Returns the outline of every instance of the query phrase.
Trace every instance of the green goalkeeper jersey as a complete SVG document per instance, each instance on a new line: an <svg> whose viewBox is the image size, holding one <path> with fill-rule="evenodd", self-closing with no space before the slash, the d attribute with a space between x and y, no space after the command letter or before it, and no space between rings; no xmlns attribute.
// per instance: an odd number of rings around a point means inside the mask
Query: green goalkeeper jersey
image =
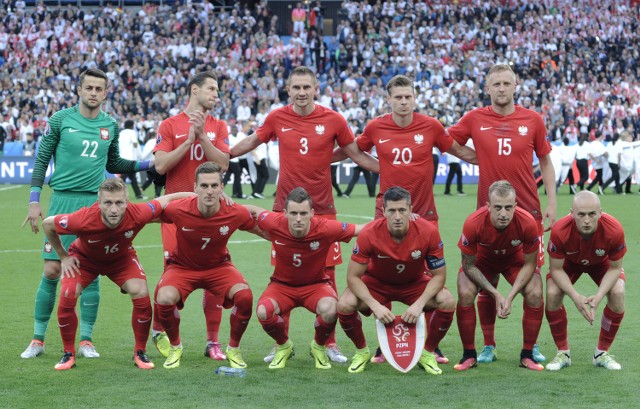
<svg viewBox="0 0 640 409"><path fill-rule="evenodd" d="M119 128L115 119L101 110L96 118L90 119L82 116L76 106L56 112L48 121L47 128L41 140L32 175L31 184L32 188L41 188L44 183L47 168L52 156L54 160L54 170L49 181L50 188L59 191L88 192L96 193L100 185L105 179L105 169L111 173L131 173L136 171L136 162L120 158L118 141L119 135Z"/></svg>

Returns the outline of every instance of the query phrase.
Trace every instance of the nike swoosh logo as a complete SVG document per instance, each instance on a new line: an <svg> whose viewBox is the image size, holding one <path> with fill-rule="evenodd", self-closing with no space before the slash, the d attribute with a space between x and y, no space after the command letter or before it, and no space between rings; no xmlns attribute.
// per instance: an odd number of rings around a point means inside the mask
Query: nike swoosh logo
<svg viewBox="0 0 640 409"><path fill-rule="evenodd" d="M378 143L381 144L385 143L391 140L392 139L379 139Z"/></svg>
<svg viewBox="0 0 640 409"><path fill-rule="evenodd" d="M179 139L183 137L187 136L187 134L176 134L175 137L177 139Z"/></svg>
<svg viewBox="0 0 640 409"><path fill-rule="evenodd" d="M333 256L333 260L335 261L341 258L341 255L337 255L339 256Z"/></svg>
<svg viewBox="0 0 640 409"><path fill-rule="evenodd" d="M483 131L488 130L494 128L492 127L487 127L481 126L480 130Z"/></svg>
<svg viewBox="0 0 640 409"><path fill-rule="evenodd" d="M274 243L278 245L287 245L284 243L280 242L277 240L275 240Z"/></svg>
<svg viewBox="0 0 640 409"><path fill-rule="evenodd" d="M282 127L281 130L283 133L294 129L295 128L288 128Z"/></svg>
<svg viewBox="0 0 640 409"><path fill-rule="evenodd" d="M137 319L137 322L142 324L150 321L152 319L150 318L145 320Z"/></svg>
<svg viewBox="0 0 640 409"><path fill-rule="evenodd" d="M354 371L366 364L366 361L363 362L359 365L354 368L353 367L353 371Z"/></svg>
<svg viewBox="0 0 640 409"><path fill-rule="evenodd" d="M381 255L380 254L376 257L383 259L391 258L389 257L391 256L387 256Z"/></svg>
<svg viewBox="0 0 640 409"><path fill-rule="evenodd" d="M66 324L59 324L59 328L62 328L67 326L71 324L68 323Z"/></svg>
<svg viewBox="0 0 640 409"><path fill-rule="evenodd" d="M182 231L188 232L189 231L195 231L195 229L193 229L187 228L183 226L182 229Z"/></svg>
<svg viewBox="0 0 640 409"><path fill-rule="evenodd" d="M102 240L88 240L88 244L89 243L91 244L100 242Z"/></svg>
<svg viewBox="0 0 640 409"><path fill-rule="evenodd" d="M575 251L573 252L566 252L567 256L568 255L578 254L579 252L580 251Z"/></svg>
<svg viewBox="0 0 640 409"><path fill-rule="evenodd" d="M481 243L479 243L480 246L484 246L487 247L491 246L491 244Z"/></svg>
<svg viewBox="0 0 640 409"><path fill-rule="evenodd" d="M67 131L70 133L80 132L81 130L71 128Z"/></svg>

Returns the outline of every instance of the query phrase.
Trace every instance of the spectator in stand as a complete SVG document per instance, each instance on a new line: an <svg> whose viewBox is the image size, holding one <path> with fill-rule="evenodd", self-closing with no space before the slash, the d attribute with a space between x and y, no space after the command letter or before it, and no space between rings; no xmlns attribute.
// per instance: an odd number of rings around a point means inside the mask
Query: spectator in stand
<svg viewBox="0 0 640 409"><path fill-rule="evenodd" d="M321 86L340 91L344 82L362 81L354 94L357 98L376 100L374 87L405 71L414 76L424 98L417 100L419 108L433 110L427 116L451 116L457 107L461 113L483 105L488 96L483 93L486 69L496 61L512 61L517 75L525 80L516 93L514 102L542 114L552 140L559 140L572 119L581 134L588 118L587 130L600 130L607 139L631 126L634 135L640 132L640 80L633 74L639 60L632 50L638 49L640 31L636 29L636 9L623 2L594 10L594 3L557 0L551 8L543 2L529 2L525 5L509 3L499 8L491 3L484 7L470 9L466 3L428 6L425 2L386 3L380 6L345 0L335 33L327 42L326 78L320 78ZM70 90L83 68L101 64L109 67L111 87L103 109L121 123L133 113L143 114L154 130L162 120L181 112L189 72L214 69L220 78L220 88L227 95L212 114L223 120L233 119L240 99L254 98L259 78L272 82L268 91L257 98L268 107L285 100L284 81L290 61L280 36L290 33L279 30L281 16L271 15L262 1L247 13L237 1L231 9L213 9L210 3L197 0L191 6L127 8L118 13L109 7L95 10L68 5L65 9L49 8L4 11L0 31L0 114L10 115L9 123L19 132L18 118L25 112L35 121L46 121L55 111L76 104L77 98ZM31 28L56 22L46 33L49 40L48 55L34 53L40 32ZM385 113L384 101L368 105L363 122ZM94 63L83 60L93 49L110 49ZM197 32L200 39L194 46L185 34L174 38L182 28ZM341 79L338 74L355 63L356 69ZM410 17L391 21L389 15ZM295 34L301 39L307 32L303 29ZM615 62L601 67L604 60Z"/></svg>
<svg viewBox="0 0 640 409"><path fill-rule="evenodd" d="M298 2L293 10L292 9L291 17L293 24L293 33L301 33L305 30L306 16L306 11L302 7L302 3Z"/></svg>
<svg viewBox="0 0 640 409"><path fill-rule="evenodd" d="M26 156L33 156L35 155L36 145L36 140L35 142L33 133L27 133L26 136L26 141L24 142L23 151L23 155Z"/></svg>

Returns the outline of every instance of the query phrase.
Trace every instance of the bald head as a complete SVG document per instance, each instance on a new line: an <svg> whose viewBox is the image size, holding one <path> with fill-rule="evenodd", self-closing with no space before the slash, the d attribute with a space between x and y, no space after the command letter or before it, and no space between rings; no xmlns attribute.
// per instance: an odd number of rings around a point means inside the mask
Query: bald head
<svg viewBox="0 0 640 409"><path fill-rule="evenodd" d="M588 237L594 234L597 228L598 222L602 212L600 201L597 195L589 191L581 191L575 195L572 205L571 214L576 224L576 226L580 234L584 237Z"/></svg>
<svg viewBox="0 0 640 409"><path fill-rule="evenodd" d="M599 198L596 194L592 192L587 190L583 190L575 194L572 205L572 208L576 206L576 203L579 203L579 205L588 204L586 203L592 204L600 208L601 206Z"/></svg>

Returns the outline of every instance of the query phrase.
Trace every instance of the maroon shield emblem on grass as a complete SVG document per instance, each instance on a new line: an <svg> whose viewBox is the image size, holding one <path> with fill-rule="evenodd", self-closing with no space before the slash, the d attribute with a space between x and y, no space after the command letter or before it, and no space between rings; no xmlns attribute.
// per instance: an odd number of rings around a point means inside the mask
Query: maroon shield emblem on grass
<svg viewBox="0 0 640 409"><path fill-rule="evenodd" d="M403 321L400 316L396 316L395 320L391 323L386 325L376 319L376 329L381 350L387 361L396 369L401 372L405 373L411 370L417 363L424 347L425 339L426 325L423 313L416 324L408 324Z"/></svg>

